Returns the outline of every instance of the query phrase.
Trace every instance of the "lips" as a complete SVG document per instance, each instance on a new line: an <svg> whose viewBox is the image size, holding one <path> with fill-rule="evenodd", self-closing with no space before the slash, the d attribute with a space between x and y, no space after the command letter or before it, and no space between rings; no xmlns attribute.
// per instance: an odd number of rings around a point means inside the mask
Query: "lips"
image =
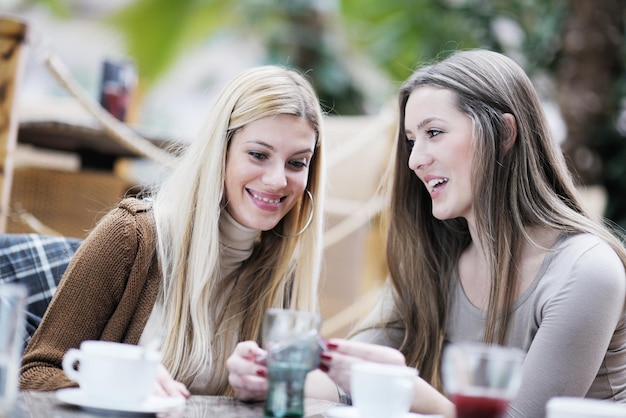
<svg viewBox="0 0 626 418"><path fill-rule="evenodd" d="M263 193L253 190L247 189L248 193L254 200L260 202L258 203L263 203L271 205L277 205L281 203L285 198L285 196L270 194Z"/></svg>
<svg viewBox="0 0 626 418"><path fill-rule="evenodd" d="M428 177L424 179L424 181L427 186L431 192L431 193L436 190L436 189L442 185L447 183L450 180L446 177L438 177L428 176Z"/></svg>

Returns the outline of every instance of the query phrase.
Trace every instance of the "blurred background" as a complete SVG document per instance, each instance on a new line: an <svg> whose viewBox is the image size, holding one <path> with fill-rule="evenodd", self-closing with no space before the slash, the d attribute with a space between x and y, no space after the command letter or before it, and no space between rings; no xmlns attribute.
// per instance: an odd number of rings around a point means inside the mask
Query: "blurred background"
<svg viewBox="0 0 626 418"><path fill-rule="evenodd" d="M550 123L593 213L626 228L626 4L622 0L141 0L0 0L0 14L20 18L28 25L28 42L14 101L19 113L18 142L21 146L12 193L13 210L19 212L9 230L40 227L66 235L83 236L96 219L129 189L159 178L159 165L114 147L103 151L112 140L41 61L48 51L59 57L83 91L94 100L101 100L105 61L130 65L129 96L124 121L157 144L193 139L221 86L241 70L257 64L274 63L292 66L305 72L317 90L328 119L331 176L323 304L327 335L340 335L361 314L384 275L384 234L378 229L378 216L384 204L376 192L393 142L396 90L417 65L465 48L484 47L505 53L526 68L542 98ZM80 225L72 208L62 206L68 194L83 199L89 215ZM70 212L72 223L63 226Z"/></svg>

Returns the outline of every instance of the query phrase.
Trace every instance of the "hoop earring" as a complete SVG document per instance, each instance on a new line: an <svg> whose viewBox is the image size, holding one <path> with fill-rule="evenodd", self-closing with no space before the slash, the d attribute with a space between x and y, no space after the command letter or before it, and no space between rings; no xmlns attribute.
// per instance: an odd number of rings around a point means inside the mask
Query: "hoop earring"
<svg viewBox="0 0 626 418"><path fill-rule="evenodd" d="M272 230L273 233L278 236L282 238L292 238L296 237L300 235L306 231L310 225L313 219L314 211L314 199L310 191L306 189L306 192L311 202L311 208L309 216L304 226L301 230L294 234L290 234L284 235L277 232L273 229Z"/></svg>

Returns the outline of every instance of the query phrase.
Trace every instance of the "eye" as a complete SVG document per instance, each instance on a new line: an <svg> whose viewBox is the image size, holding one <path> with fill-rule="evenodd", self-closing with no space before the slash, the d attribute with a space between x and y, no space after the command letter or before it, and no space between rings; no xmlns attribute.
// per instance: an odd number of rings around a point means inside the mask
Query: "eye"
<svg viewBox="0 0 626 418"><path fill-rule="evenodd" d="M415 140L413 139L407 138L406 140L406 144L408 152L411 152L414 146Z"/></svg>
<svg viewBox="0 0 626 418"><path fill-rule="evenodd" d="M305 160L293 160L288 163L295 169L300 170L305 168L308 167L308 162Z"/></svg>
<svg viewBox="0 0 626 418"><path fill-rule="evenodd" d="M431 138L437 136L442 133L443 133L443 131L436 129L430 129L426 131L429 138Z"/></svg>
<svg viewBox="0 0 626 418"><path fill-rule="evenodd" d="M268 158L264 153L253 151L249 151L248 153L252 158L260 160L264 160Z"/></svg>

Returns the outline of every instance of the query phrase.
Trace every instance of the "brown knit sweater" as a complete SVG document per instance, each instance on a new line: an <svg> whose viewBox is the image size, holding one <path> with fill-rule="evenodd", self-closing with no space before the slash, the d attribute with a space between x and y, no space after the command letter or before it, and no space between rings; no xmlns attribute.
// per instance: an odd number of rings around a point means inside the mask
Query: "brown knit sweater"
<svg viewBox="0 0 626 418"><path fill-rule="evenodd" d="M61 365L63 356L69 348L77 348L83 340L103 340L137 344L156 300L161 279L156 250L156 228L150 204L133 198L122 200L119 206L104 217L85 240L73 258L38 329L25 350L22 360L20 390L51 390L78 385L66 377Z"/></svg>

